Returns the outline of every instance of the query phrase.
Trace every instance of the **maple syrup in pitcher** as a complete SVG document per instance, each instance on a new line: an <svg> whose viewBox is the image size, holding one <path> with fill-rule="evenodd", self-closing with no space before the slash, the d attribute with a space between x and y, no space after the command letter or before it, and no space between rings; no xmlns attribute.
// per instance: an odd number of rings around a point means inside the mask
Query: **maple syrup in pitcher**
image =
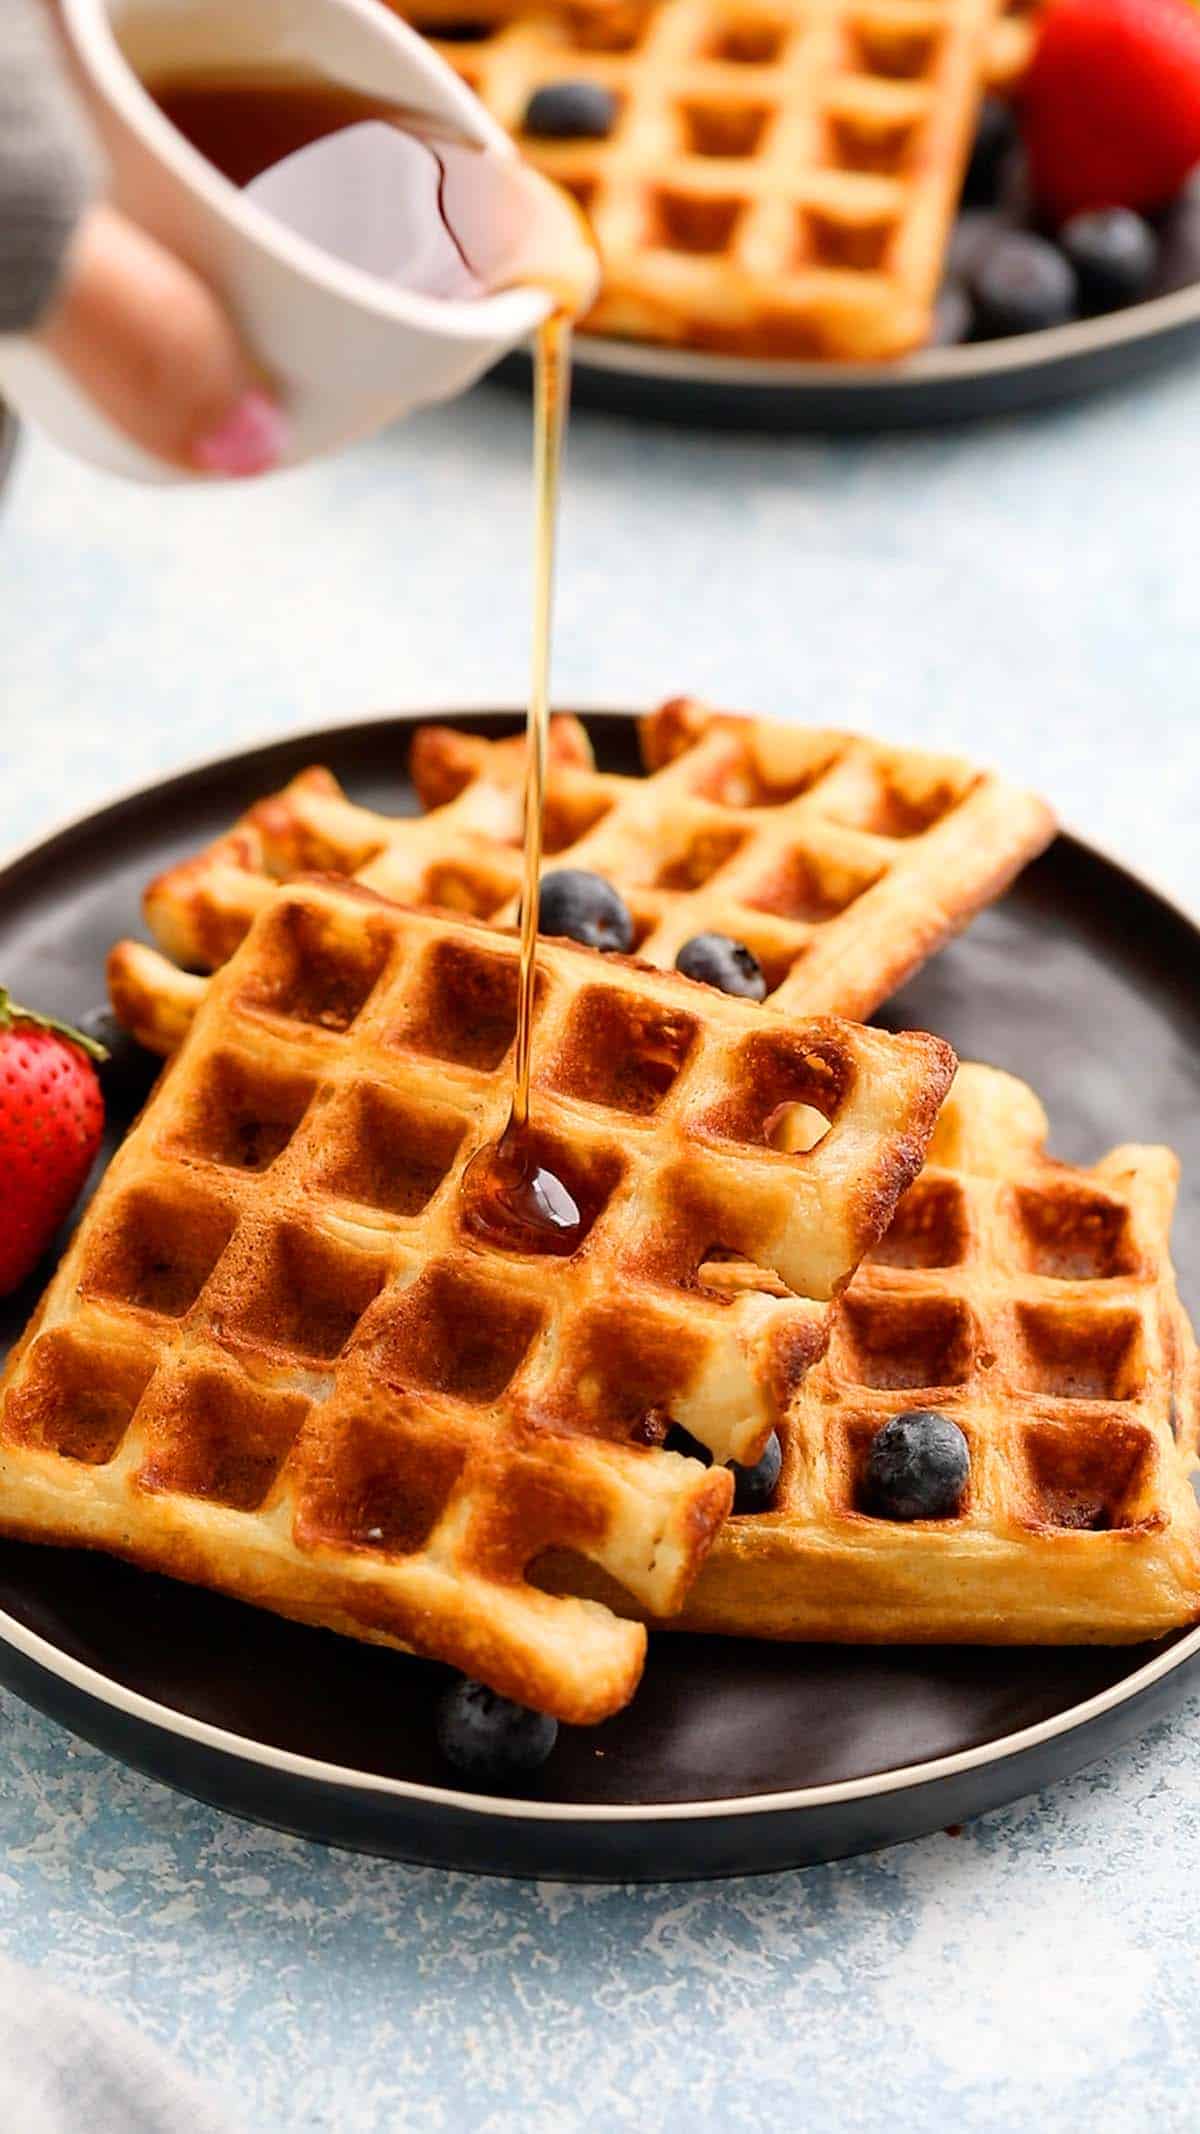
<svg viewBox="0 0 1200 2134"><path fill-rule="evenodd" d="M517 286L547 287L569 315L589 302L595 271L595 250L575 202L519 160L476 144L434 120L312 71L265 66L232 71L142 76L143 84L169 122L215 169L288 229L336 258L410 294L463 302L488 297Z"/></svg>
<svg viewBox="0 0 1200 2134"><path fill-rule="evenodd" d="M487 295L518 284L548 288L555 306L538 333L534 407L534 537L532 660L528 715L518 1007L511 1116L498 1143L478 1151L462 1176L466 1226L506 1249L569 1254L586 1228L586 1218L568 1188L540 1158L530 1126L530 1068L549 712L550 645L560 462L569 388L572 321L592 298L595 250L575 203L523 165L523 213L513 213L511 164L386 102L322 77L266 69L221 76L194 74L145 83L165 117L216 169L300 234L411 292L458 300ZM387 183L366 228L362 161L310 159L308 188L297 182L301 151L337 144L387 152ZM386 141L364 141L362 128L387 127Z"/></svg>

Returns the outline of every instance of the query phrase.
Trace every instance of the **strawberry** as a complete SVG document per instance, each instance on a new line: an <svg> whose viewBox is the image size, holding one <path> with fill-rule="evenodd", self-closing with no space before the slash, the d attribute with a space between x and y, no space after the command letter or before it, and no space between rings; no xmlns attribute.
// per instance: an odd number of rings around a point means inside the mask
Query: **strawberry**
<svg viewBox="0 0 1200 2134"><path fill-rule="evenodd" d="M12 1292L31 1273L78 1197L100 1145L104 1122L104 1101L92 1061L106 1059L105 1049L67 1026L16 1007L0 987L0 1296Z"/></svg>
<svg viewBox="0 0 1200 2134"><path fill-rule="evenodd" d="M1147 210L1162 206L1177 193L1200 156L1200 12L1187 0L1051 0L1022 96L1021 121L1036 202L1058 223L1082 211L1114 207Z"/></svg>

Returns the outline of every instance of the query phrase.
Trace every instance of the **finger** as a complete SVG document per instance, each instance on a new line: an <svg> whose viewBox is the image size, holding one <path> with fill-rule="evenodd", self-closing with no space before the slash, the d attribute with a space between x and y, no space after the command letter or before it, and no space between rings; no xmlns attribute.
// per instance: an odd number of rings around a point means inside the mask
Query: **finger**
<svg viewBox="0 0 1200 2134"><path fill-rule="evenodd" d="M205 283L178 259L111 207L99 203L85 215L75 236L57 300L38 336L86 394L128 437L170 463L222 474L256 474L279 462L286 439L286 424L252 367L225 312Z"/></svg>

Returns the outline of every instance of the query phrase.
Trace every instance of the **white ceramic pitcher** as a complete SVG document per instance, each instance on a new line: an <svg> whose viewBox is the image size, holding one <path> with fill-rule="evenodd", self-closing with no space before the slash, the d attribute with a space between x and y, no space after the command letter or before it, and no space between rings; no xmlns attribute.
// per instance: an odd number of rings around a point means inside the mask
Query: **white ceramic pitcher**
<svg viewBox="0 0 1200 2134"><path fill-rule="evenodd" d="M61 0L61 12L79 82L111 162L111 196L125 213L192 265L225 300L249 349L281 393L290 421L288 464L297 464L466 388L502 355L531 334L551 307L548 292L528 285L469 299L449 300L409 293L339 260L290 230L226 180L166 120L139 79L267 66L318 74L396 106L489 151L488 207L511 244L514 219L572 211L520 162L508 137L430 46L376 0ZM0 391L19 410L76 453L113 472L159 481L203 479L161 464L118 432L87 403L52 359L25 337L0 338Z"/></svg>

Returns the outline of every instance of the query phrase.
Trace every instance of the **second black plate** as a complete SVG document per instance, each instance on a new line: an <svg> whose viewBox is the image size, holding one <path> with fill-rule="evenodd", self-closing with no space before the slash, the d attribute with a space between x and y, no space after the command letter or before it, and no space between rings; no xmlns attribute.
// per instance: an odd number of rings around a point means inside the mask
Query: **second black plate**
<svg viewBox="0 0 1200 2134"><path fill-rule="evenodd" d="M577 341L573 394L576 404L660 420L713 428L840 432L913 428L1012 413L1113 386L1171 364L1200 348L1200 283L1112 314L1010 339L926 351L886 364L782 362L730 357L581 335ZM523 354L508 358L496 375L522 383L529 378L529 361Z"/></svg>

